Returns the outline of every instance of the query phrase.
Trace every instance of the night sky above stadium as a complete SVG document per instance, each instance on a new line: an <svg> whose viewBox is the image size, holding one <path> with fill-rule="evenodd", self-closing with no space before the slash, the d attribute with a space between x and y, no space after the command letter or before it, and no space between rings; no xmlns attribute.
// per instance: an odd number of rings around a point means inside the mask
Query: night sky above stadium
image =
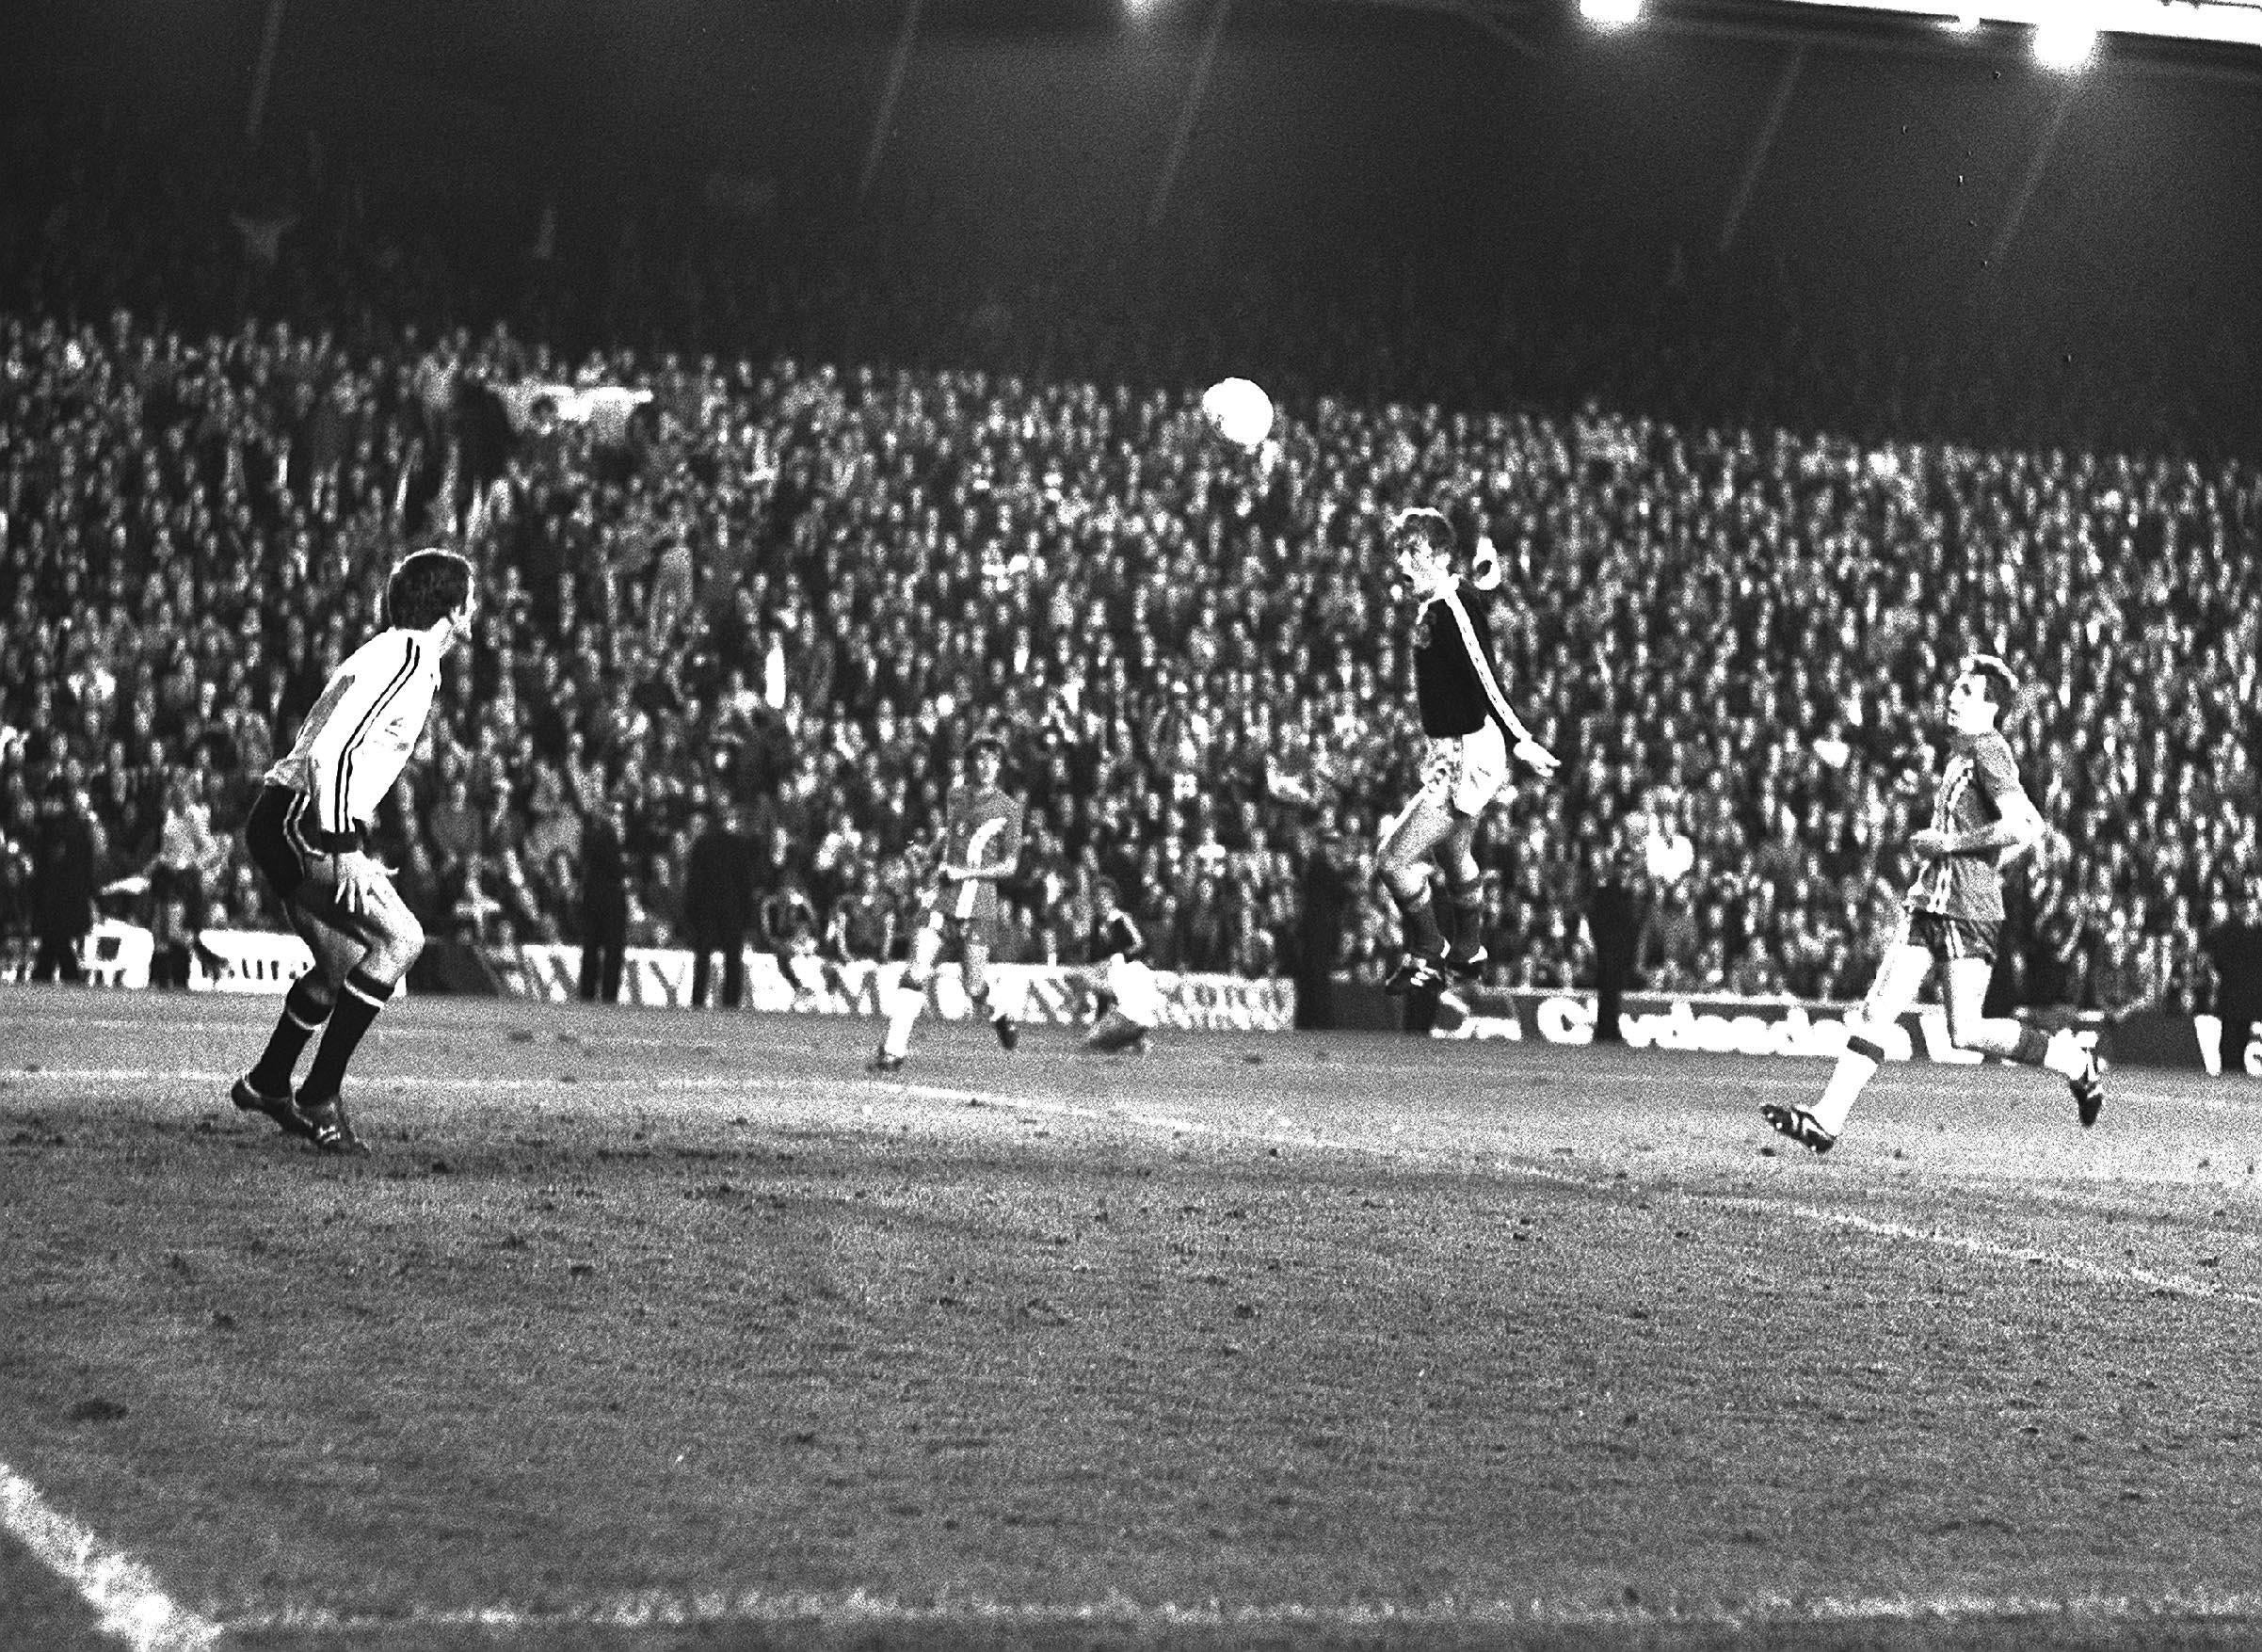
<svg viewBox="0 0 2262 1652"><path fill-rule="evenodd" d="M2116 48L2078 78L2038 70L2011 43L1891 52L1859 40L1646 28L1608 36L1537 8L1509 40L1453 16L1327 0L1235 0L1175 167L1172 150L1202 50L1211 0L1162 0L1145 14L1086 0L927 0L878 152L873 137L905 11L899 3L626 5L586 0L319 6L286 0L265 121L270 149L315 130L329 157L383 182L505 188L517 203L555 200L568 228L614 219L659 181L722 175L772 187L799 212L876 223L944 210L979 223L1003 260L1054 243L1163 236L1198 256L1422 261L1477 283L1564 276L1566 260L1628 266L1661 282L1684 261L1797 259L1842 291L1849 309L1909 317L1985 303L2057 318L2071 352L2099 329L2142 328L2196 350L2251 351L2262 301L2262 72L2235 73L2220 55L2195 72ZM26 24L15 72L125 91L176 113L182 133L232 161L258 59L265 0L88 8L51 3Z"/></svg>

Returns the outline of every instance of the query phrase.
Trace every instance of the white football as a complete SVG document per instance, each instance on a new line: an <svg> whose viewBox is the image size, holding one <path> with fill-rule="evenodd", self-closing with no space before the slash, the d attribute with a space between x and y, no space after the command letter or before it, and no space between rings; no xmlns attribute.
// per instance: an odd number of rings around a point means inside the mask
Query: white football
<svg viewBox="0 0 2262 1652"><path fill-rule="evenodd" d="M1203 393L1201 404L1204 419L1223 439L1238 446L1253 450L1263 444L1274 423L1274 408L1270 397L1261 388L1245 378L1230 377L1213 384Z"/></svg>

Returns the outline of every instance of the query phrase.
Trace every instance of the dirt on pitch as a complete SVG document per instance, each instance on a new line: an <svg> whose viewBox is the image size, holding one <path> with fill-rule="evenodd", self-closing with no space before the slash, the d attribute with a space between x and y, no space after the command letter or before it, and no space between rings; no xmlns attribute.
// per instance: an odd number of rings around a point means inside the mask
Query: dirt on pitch
<svg viewBox="0 0 2262 1652"><path fill-rule="evenodd" d="M0 997L0 1459L243 1645L1226 1645L2236 1644L2259 1624L2256 1129L2243 1112L2135 1080L2087 1138L2054 1088L2021 1073L1888 1073L1831 1160L1777 1155L1751 1108L1768 1086L1820 1083L1812 1064L1344 1039L1179 1038L1147 1061L1093 1061L1042 1030L1010 1061L959 1028L932 1029L906 1083L864 1077L861 1023L412 1002L377 1025L355 1092L372 1159L325 1160L227 1107L224 1079L257 1049L271 1005L13 991ZM0 1603L0 1640L71 1616L28 1583ZM0 1548L0 1581L35 1575Z"/></svg>

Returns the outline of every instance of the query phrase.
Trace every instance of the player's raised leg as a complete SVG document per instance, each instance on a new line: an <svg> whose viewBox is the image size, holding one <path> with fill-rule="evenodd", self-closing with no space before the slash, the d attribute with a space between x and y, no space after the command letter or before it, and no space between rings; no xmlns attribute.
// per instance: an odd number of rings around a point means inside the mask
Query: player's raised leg
<svg viewBox="0 0 2262 1652"><path fill-rule="evenodd" d="M1901 938L1889 945L1856 1017L1849 1020L1847 1041L1820 1099L1807 1106L1763 1105L1761 1115L1773 1128L1819 1152L1828 1152L1841 1134L1854 1103L1885 1057L1885 1034L1916 1001L1933 961L1927 947Z"/></svg>
<svg viewBox="0 0 2262 1652"><path fill-rule="evenodd" d="M1375 871L1399 911L1404 953L1385 988L1395 993L1420 992L1441 982L1447 947L1433 902L1431 856L1453 829L1454 821L1445 787L1426 782L1404 809L1384 826Z"/></svg>
<svg viewBox="0 0 2262 1652"><path fill-rule="evenodd" d="M1981 1013L1993 969L1992 958L1973 956L1954 959L1947 965L1947 1005L1949 1037L1954 1044L2009 1062L2043 1067L2066 1079L2076 1101L2078 1120L2084 1129L2094 1125L2104 1100L2103 1060L2082 1046L2069 1028L2049 1033L2012 1018L1987 1018Z"/></svg>
<svg viewBox="0 0 2262 1652"><path fill-rule="evenodd" d="M1468 979L1477 975L1491 957L1483 934L1482 873L1473 852L1477 814L1457 812L1436 855L1452 915L1452 936L1445 961L1448 970Z"/></svg>

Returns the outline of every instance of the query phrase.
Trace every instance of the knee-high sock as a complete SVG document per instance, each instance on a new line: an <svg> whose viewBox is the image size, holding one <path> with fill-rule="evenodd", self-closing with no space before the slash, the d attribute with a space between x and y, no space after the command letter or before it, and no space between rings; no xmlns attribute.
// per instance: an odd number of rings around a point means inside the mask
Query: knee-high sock
<svg viewBox="0 0 2262 1652"><path fill-rule="evenodd" d="M348 974L329 1017L300 1094L318 1103L329 1099L339 1094L345 1072L361 1040L391 996L392 986L357 969Z"/></svg>
<svg viewBox="0 0 2262 1652"><path fill-rule="evenodd" d="M1822 1095L1808 1110L1820 1125L1833 1135L1841 1134L1854 1101L1885 1058L1884 1048L1865 1034L1851 1034Z"/></svg>
<svg viewBox="0 0 2262 1652"><path fill-rule="evenodd" d="M286 994L281 1013L261 1057L249 1075L252 1087L267 1097L290 1095L297 1063L309 1040L322 1028L331 1012L331 1004L317 995L318 980L312 971L299 977Z"/></svg>
<svg viewBox="0 0 2262 1652"><path fill-rule="evenodd" d="M906 983L897 987L892 997L881 1050L886 1054L899 1058L906 1054L912 1027L923 1008L925 996L924 989Z"/></svg>
<svg viewBox="0 0 2262 1652"><path fill-rule="evenodd" d="M1484 944L1482 887L1480 883L1463 887L1449 886L1447 891L1452 917L1452 944L1454 952L1466 956Z"/></svg>
<svg viewBox="0 0 2262 1652"><path fill-rule="evenodd" d="M1429 886L1426 879L1416 893L1410 897L1401 892L1395 885L1388 886L1401 915L1404 942L1409 952L1427 957L1440 956L1447 949L1438 924Z"/></svg>

